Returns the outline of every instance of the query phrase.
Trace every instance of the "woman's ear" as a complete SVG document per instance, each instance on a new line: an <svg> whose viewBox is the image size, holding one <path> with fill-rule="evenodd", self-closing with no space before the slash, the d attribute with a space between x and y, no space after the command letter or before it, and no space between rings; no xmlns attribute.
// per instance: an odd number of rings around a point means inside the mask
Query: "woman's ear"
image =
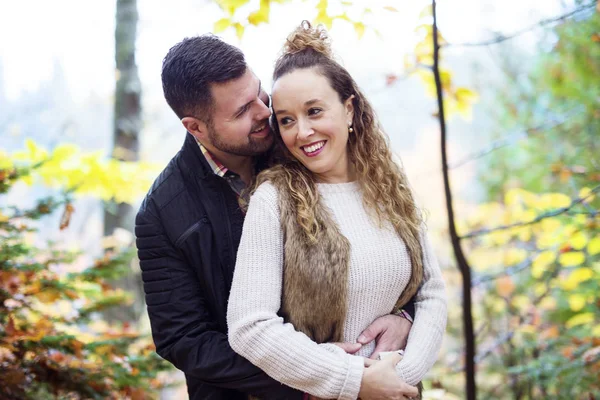
<svg viewBox="0 0 600 400"><path fill-rule="evenodd" d="M354 100L355 96L353 93L344 103L344 107L346 112L347 120L350 124L352 124L354 111L353 98Z"/></svg>

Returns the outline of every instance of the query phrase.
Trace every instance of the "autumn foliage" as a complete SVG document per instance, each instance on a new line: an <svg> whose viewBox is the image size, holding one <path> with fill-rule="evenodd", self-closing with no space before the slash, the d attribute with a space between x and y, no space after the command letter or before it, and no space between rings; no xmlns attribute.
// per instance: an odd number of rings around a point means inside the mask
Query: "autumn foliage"
<svg viewBox="0 0 600 400"><path fill-rule="evenodd" d="M130 246L111 241L97 260L86 266L83 254L62 248L60 243L39 245L36 233L46 217L56 212L63 212L61 220L54 229L68 229L69 220L74 210L72 203L75 190L85 189L84 180L100 182L104 172L117 173L123 165L103 163L99 157L81 154L76 148L63 146L50 153L29 142L27 151L12 155L0 154L0 195L6 195L15 184L40 181L66 189L61 196L40 199L32 207L6 206L0 209L0 399L44 399L48 398L89 399L140 399L153 398L163 384L158 375L169 367L155 352L150 337L142 335L127 323L106 324L97 312L128 302L128 294L112 288L108 282L128 270L133 253ZM110 198L123 182L120 178L103 185L98 183L87 188ZM131 164L125 167L131 170L141 167ZM77 173L69 175L69 166Z"/></svg>

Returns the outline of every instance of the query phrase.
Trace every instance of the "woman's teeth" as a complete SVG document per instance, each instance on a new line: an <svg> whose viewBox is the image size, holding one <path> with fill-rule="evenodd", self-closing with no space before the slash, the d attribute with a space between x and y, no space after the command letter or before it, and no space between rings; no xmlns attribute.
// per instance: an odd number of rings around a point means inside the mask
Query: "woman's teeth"
<svg viewBox="0 0 600 400"><path fill-rule="evenodd" d="M319 142L309 146L304 146L303 148L307 153L311 153L316 151L323 147L325 143L326 142L322 141L320 142Z"/></svg>

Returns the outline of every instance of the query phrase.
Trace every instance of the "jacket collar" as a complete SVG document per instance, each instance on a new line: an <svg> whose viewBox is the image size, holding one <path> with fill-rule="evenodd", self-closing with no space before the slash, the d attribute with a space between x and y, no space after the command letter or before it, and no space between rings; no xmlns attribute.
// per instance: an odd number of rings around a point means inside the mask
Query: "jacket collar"
<svg viewBox="0 0 600 400"><path fill-rule="evenodd" d="M186 137L180 153L183 160L186 166L189 170L185 172L204 180L207 176L214 175L214 173L203 154L195 138L188 132L186 132Z"/></svg>

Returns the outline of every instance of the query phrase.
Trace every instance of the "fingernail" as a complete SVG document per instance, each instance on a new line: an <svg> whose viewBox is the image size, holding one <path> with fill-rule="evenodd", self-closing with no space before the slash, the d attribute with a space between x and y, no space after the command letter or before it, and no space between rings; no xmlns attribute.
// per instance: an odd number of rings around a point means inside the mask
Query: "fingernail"
<svg viewBox="0 0 600 400"><path fill-rule="evenodd" d="M364 335L360 335L358 339L358 342L362 342L366 341L366 337Z"/></svg>

